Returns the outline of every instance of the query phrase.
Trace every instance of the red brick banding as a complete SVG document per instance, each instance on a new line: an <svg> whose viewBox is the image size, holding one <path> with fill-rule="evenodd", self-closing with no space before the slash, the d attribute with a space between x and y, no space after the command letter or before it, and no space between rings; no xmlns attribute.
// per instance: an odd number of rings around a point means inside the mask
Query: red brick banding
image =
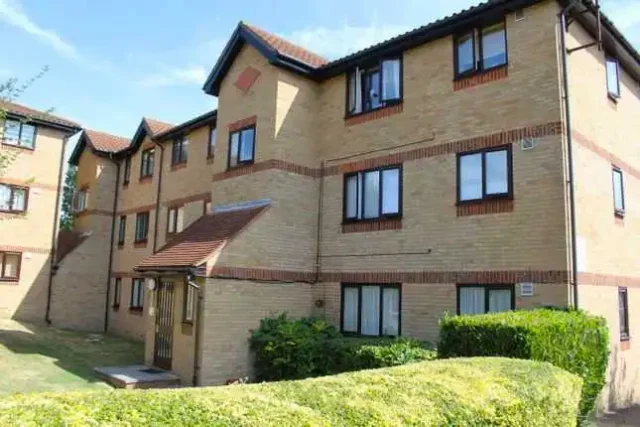
<svg viewBox="0 0 640 427"><path fill-rule="evenodd" d="M145 212L149 211L150 212L155 210L155 204L149 204L151 205L147 205L129 209L120 211L116 214L120 216L132 214Z"/></svg>
<svg viewBox="0 0 640 427"><path fill-rule="evenodd" d="M359 114L354 116L345 118L345 126L351 126L356 125L375 120L392 116L403 112L403 104L401 103L396 105L395 105L364 113Z"/></svg>
<svg viewBox="0 0 640 427"><path fill-rule="evenodd" d="M252 174L268 170L279 170L313 178L318 178L320 175L320 170L277 159L272 159L256 163L249 165L241 166L219 173L213 175L212 180L214 182L223 181L229 179Z"/></svg>
<svg viewBox="0 0 640 427"><path fill-rule="evenodd" d="M573 138L578 144L597 155L603 159L619 168L636 179L640 179L640 169L636 168L621 158L601 147L597 143L578 131L574 130L572 132Z"/></svg>
<svg viewBox="0 0 640 427"><path fill-rule="evenodd" d="M17 179L6 177L0 177L0 184L5 184L14 185L31 188L35 188L45 190L54 191L58 191L58 185L48 184L42 183L30 180L25 180Z"/></svg>
<svg viewBox="0 0 640 427"><path fill-rule="evenodd" d="M581 285L604 286L613 287L625 287L640 288L640 277L634 277L614 275L610 274L586 273L580 272L582 273L578 273L578 284Z"/></svg>
<svg viewBox="0 0 640 427"><path fill-rule="evenodd" d="M251 268L227 267L220 266L214 267L207 272L208 277L248 280L280 281L285 282L314 282L316 275L312 272L304 272L280 270L259 269Z"/></svg>
<svg viewBox="0 0 640 427"><path fill-rule="evenodd" d="M513 199L496 199L494 200L485 200L477 202L461 204L457 206L457 216L459 217L480 215L495 214L513 212L514 208L514 203Z"/></svg>
<svg viewBox="0 0 640 427"><path fill-rule="evenodd" d="M351 223L347 223L342 225L342 232L345 233L373 232L395 230L402 230L402 219L386 219L388 220L372 221L357 222Z"/></svg>
<svg viewBox="0 0 640 427"><path fill-rule="evenodd" d="M229 132L233 132L249 126L254 125L257 123L257 116L253 115L255 116L248 117L229 124L228 127Z"/></svg>
<svg viewBox="0 0 640 427"><path fill-rule="evenodd" d="M111 217L113 214L113 212L104 210L92 209L85 209L85 210L78 212L73 213L74 218L81 218L90 215L94 215Z"/></svg>
<svg viewBox="0 0 640 427"><path fill-rule="evenodd" d="M172 207L182 206L189 203L193 202L202 201L211 201L211 192L206 192L197 194L176 199L174 199L163 202L163 206Z"/></svg>
<svg viewBox="0 0 640 427"><path fill-rule="evenodd" d="M170 169L172 172L175 171L182 169L187 168L187 162L182 162L177 164L171 165Z"/></svg>
<svg viewBox="0 0 640 427"><path fill-rule="evenodd" d="M502 67L479 73L466 77L460 79L454 80L453 85L454 92L455 91L466 89L491 82L500 80L508 77L508 66L504 66Z"/></svg>
<svg viewBox="0 0 640 427"><path fill-rule="evenodd" d="M21 246L7 245L0 245L0 251L5 252L35 253L42 254L48 254L52 253L52 248L41 248Z"/></svg>

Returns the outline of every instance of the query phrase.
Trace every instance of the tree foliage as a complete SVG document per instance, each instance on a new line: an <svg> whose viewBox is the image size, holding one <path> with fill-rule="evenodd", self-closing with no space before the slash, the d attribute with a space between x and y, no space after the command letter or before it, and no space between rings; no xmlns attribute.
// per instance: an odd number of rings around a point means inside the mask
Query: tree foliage
<svg viewBox="0 0 640 427"><path fill-rule="evenodd" d="M73 229L74 221L72 210L73 197L76 186L75 185L76 181L77 169L75 166L69 166L65 177L65 181L63 189L62 202L62 208L60 220L60 229L70 231Z"/></svg>

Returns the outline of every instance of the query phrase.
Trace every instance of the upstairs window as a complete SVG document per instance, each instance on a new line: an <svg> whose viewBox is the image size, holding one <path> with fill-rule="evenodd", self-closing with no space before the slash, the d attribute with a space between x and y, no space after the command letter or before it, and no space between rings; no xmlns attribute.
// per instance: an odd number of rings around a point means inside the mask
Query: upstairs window
<svg viewBox="0 0 640 427"><path fill-rule="evenodd" d="M381 108L401 102L402 98L402 63L401 58L392 58L384 59L369 67L356 67L352 72L348 74L347 91L347 111L348 115L353 115Z"/></svg>
<svg viewBox="0 0 640 427"><path fill-rule="evenodd" d="M20 270L22 253L0 252L0 281L18 281L20 276Z"/></svg>
<svg viewBox="0 0 640 427"><path fill-rule="evenodd" d="M514 286L510 285L458 285L457 290L458 309L457 311L459 315L469 315L508 311L515 309L515 301Z"/></svg>
<svg viewBox="0 0 640 427"><path fill-rule="evenodd" d="M606 57L606 64L607 86L608 95L613 98L616 99L620 97L619 69L619 64L618 60L612 57Z"/></svg>
<svg viewBox="0 0 640 427"><path fill-rule="evenodd" d="M373 285L343 284L342 289L341 328L343 333L370 336L400 336L401 293L399 285Z"/></svg>
<svg viewBox="0 0 640 427"><path fill-rule="evenodd" d="M127 157L124 162L123 179L123 185L128 185L130 181L131 169L131 157Z"/></svg>
<svg viewBox="0 0 640 427"><path fill-rule="evenodd" d="M149 212L144 212L136 214L135 242L136 243L141 243L146 242L148 238L149 218Z"/></svg>
<svg viewBox="0 0 640 427"><path fill-rule="evenodd" d="M123 216L120 216L119 226L118 237L118 245L121 246L125 244L126 230L126 221L127 217L125 215L121 215Z"/></svg>
<svg viewBox="0 0 640 427"><path fill-rule="evenodd" d="M113 301L112 306L114 310L116 310L120 307L121 293L122 279L120 278L116 278L115 280L113 297Z"/></svg>
<svg viewBox="0 0 640 427"><path fill-rule="evenodd" d="M172 234L181 232L183 228L184 216L184 211L182 207L173 207L168 209L167 234Z"/></svg>
<svg viewBox="0 0 640 427"><path fill-rule="evenodd" d="M622 288L618 288L619 304L619 314L620 336L621 341L628 341L630 338L629 317L628 306L628 293L627 288L620 287Z"/></svg>
<svg viewBox="0 0 640 427"><path fill-rule="evenodd" d="M209 138L207 148L207 157L210 158L214 157L216 149L216 128L212 127L213 128L210 128Z"/></svg>
<svg viewBox="0 0 640 427"><path fill-rule="evenodd" d="M188 156L188 146L189 142L187 138L183 138L173 142L172 151L172 157L171 164L175 165L187 162Z"/></svg>
<svg viewBox="0 0 640 427"><path fill-rule="evenodd" d="M230 133L228 167L231 168L245 164L250 164L254 162L255 135L256 129L254 124L250 126Z"/></svg>
<svg viewBox="0 0 640 427"><path fill-rule="evenodd" d="M80 189L76 190L73 201L73 209L76 213L84 211L87 207L87 203L88 193L86 189Z"/></svg>
<svg viewBox="0 0 640 427"><path fill-rule="evenodd" d="M613 185L614 211L617 216L624 216L625 212L624 185L622 171L615 167L612 169Z"/></svg>
<svg viewBox="0 0 640 427"><path fill-rule="evenodd" d="M481 72L502 66L507 64L508 57L507 53L506 24L502 22L497 24L485 27L475 28L469 32L458 35L454 40L454 66L456 78L463 77L477 72Z"/></svg>
<svg viewBox="0 0 640 427"><path fill-rule="evenodd" d="M140 178L147 178L153 176L154 166L154 159L155 149L151 148L146 150L142 152L141 157L141 163Z"/></svg>
<svg viewBox="0 0 640 427"><path fill-rule="evenodd" d="M510 197L512 196L512 159L511 146L507 146L459 154L457 160L458 180L458 203L484 200L488 199Z"/></svg>
<svg viewBox="0 0 640 427"><path fill-rule="evenodd" d="M401 216L402 194L402 172L400 166L394 166L353 173L345 175L344 190L344 221L351 221L370 220L397 217Z"/></svg>
<svg viewBox="0 0 640 427"><path fill-rule="evenodd" d="M34 149L35 145L36 131L36 126L24 123L18 120L7 119L4 124L3 139L3 143L9 145L30 149Z"/></svg>
<svg viewBox="0 0 640 427"><path fill-rule="evenodd" d="M0 184L0 211L14 213L23 213L27 211L28 196L29 190L28 188L4 184Z"/></svg>
<svg viewBox="0 0 640 427"><path fill-rule="evenodd" d="M144 279L140 278L136 278L132 280L132 284L130 304L130 310L140 311L143 309L144 299Z"/></svg>

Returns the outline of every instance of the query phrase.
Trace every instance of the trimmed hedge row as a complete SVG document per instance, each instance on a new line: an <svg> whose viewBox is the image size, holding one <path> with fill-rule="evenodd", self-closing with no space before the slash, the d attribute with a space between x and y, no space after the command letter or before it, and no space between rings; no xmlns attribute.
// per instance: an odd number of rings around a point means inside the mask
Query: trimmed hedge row
<svg viewBox="0 0 640 427"><path fill-rule="evenodd" d="M420 341L404 338L395 339L383 338L368 339L343 337L336 328L330 325L324 320L315 318L289 319L285 313L277 316L263 319L259 329L253 331L250 340L251 348L254 354L254 366L258 380L271 381L290 379L300 379L328 375L357 370L395 366L422 361L435 359L438 355L428 344Z"/></svg>
<svg viewBox="0 0 640 427"><path fill-rule="evenodd" d="M539 309L527 311L519 311L473 316L457 316L444 318L440 324L440 341L438 350L440 358L484 356L496 356L535 360L549 362L572 373L579 375L583 380L582 398L580 405L580 416L585 418L593 411L597 397L606 382L606 374L609 352L608 330L605 319L574 310Z"/></svg>
<svg viewBox="0 0 640 427"><path fill-rule="evenodd" d="M581 379L547 363L495 358L476 358L435 361L382 369L348 373L335 376L296 381L209 388L142 391L118 391L78 393L19 395L0 400L0 426L12 426L145 426L361 426L419 425L424 426L575 426L581 385Z"/></svg>

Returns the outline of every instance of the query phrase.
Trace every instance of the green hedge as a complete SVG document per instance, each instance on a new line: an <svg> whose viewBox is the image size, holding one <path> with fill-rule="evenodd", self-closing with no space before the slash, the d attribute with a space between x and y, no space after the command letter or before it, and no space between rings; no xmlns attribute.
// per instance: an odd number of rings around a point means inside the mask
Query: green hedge
<svg viewBox="0 0 640 427"><path fill-rule="evenodd" d="M593 411L598 394L604 385L609 352L608 329L603 318L589 315L581 311L570 310L539 309L475 316L457 316L444 318L440 324L439 357L500 356L550 362L556 366L578 375L584 380L580 410L581 417L586 417Z"/></svg>
<svg viewBox="0 0 640 427"><path fill-rule="evenodd" d="M290 379L301 379L357 370L396 366L416 362L435 359L437 354L427 343L405 338L394 339L388 338L379 338L371 339L343 337L337 329L323 320L314 318L290 319L285 313L277 316L263 319L259 329L252 331L250 342L254 356L254 366L258 380L271 381Z"/></svg>
<svg viewBox="0 0 640 427"><path fill-rule="evenodd" d="M580 378L546 363L496 358L476 358L427 362L377 370L354 372L334 376L296 381L208 388L138 391L108 391L102 392L22 395L0 400L0 426L6 426L206 426L392 426L407 425L434 426L575 426L581 383Z"/></svg>

